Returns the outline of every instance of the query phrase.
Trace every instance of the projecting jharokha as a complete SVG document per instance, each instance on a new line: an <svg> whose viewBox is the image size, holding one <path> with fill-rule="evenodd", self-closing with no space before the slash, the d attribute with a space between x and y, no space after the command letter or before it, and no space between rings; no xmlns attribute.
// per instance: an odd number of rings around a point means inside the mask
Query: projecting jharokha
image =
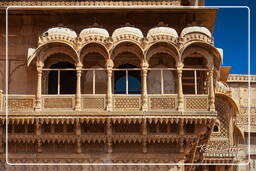
<svg viewBox="0 0 256 171"><path fill-rule="evenodd" d="M178 0L110 1L36 0L5 0L0 2L0 143L0 170L32 171L37 170L80 170L144 170L199 171L248 171L250 166L225 165L228 164L246 163L249 156L247 148L248 126L248 77L244 75L229 75L230 67L222 67L223 50L214 46L213 30L218 9L200 8L170 8L174 6L189 6L204 5L204 0ZM25 163L114 163L132 163L136 164L163 163L174 163L178 165L139 165L127 166L123 165L97 166L75 165L55 166L30 166ZM38 6L38 8L8 8L8 65L6 65L5 42L5 10L8 5L31 6ZM255 108L256 76L251 76L251 90L252 96L251 118L253 122L256 117ZM252 135L251 170L255 169L255 123L251 122ZM81 6L80 8L39 8L46 5ZM6 152L8 152L8 163L24 163L24 166L12 166L6 164ZM193 166L188 163L200 164L205 163L206 165ZM8 110L8 120L4 117ZM9 136L6 140L6 130ZM8 79L5 77L7 71Z"/></svg>

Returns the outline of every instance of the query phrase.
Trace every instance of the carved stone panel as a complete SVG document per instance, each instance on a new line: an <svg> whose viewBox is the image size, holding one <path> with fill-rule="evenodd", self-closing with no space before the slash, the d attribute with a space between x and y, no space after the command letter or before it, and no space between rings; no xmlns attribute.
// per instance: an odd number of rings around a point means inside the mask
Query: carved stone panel
<svg viewBox="0 0 256 171"><path fill-rule="evenodd" d="M140 107L140 97L115 97L114 100L114 108L118 110L134 110L138 109L139 111Z"/></svg>
<svg viewBox="0 0 256 171"><path fill-rule="evenodd" d="M28 110L33 109L34 104L33 99L19 98L17 99L8 99L8 109L13 110Z"/></svg>
<svg viewBox="0 0 256 171"><path fill-rule="evenodd" d="M91 97L85 97L87 98L83 98L83 109L104 109L105 107L105 99L104 97L100 98L102 97L97 98Z"/></svg>
<svg viewBox="0 0 256 171"><path fill-rule="evenodd" d="M45 98L44 101L44 107L45 109L50 108L72 108L73 106L73 102L72 98L64 97L66 98L62 97L64 98Z"/></svg>
<svg viewBox="0 0 256 171"><path fill-rule="evenodd" d="M155 110L159 109L162 110L175 109L176 104L176 100L175 97L150 97L150 109Z"/></svg>
<svg viewBox="0 0 256 171"><path fill-rule="evenodd" d="M185 97L185 109L188 110L207 110L208 108L208 99L207 95L206 97L199 97L193 96L195 97Z"/></svg>

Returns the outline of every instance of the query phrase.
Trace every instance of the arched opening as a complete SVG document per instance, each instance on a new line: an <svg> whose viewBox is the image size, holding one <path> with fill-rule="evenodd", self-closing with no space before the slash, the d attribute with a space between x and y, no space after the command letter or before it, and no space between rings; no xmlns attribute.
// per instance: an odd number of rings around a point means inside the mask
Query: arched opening
<svg viewBox="0 0 256 171"><path fill-rule="evenodd" d="M129 42L124 42L119 44L114 48L112 52L112 56L114 64L113 81L114 94L141 94L141 69L140 67L142 55L142 51L139 46L133 43Z"/></svg>
<svg viewBox="0 0 256 171"><path fill-rule="evenodd" d="M213 132L217 133L218 131L219 133L219 129L218 125L214 125L213 130Z"/></svg>
<svg viewBox="0 0 256 171"><path fill-rule="evenodd" d="M85 55L83 59L83 63L84 69L82 73L82 81L81 86L82 94L106 94L107 92L107 73L105 68L104 70L105 62L105 58L101 55L99 53L93 52Z"/></svg>
<svg viewBox="0 0 256 171"><path fill-rule="evenodd" d="M200 54L196 52L194 52L185 58L183 62L184 66L182 77L183 93L186 94L207 94L208 92L208 86L207 67L207 62L205 58Z"/></svg>
<svg viewBox="0 0 256 171"><path fill-rule="evenodd" d="M114 72L114 93L117 94L140 94L141 92L141 80L140 71L138 70L131 70L137 67L136 66L131 64L123 64L117 67L117 69L119 69Z"/></svg>
<svg viewBox="0 0 256 171"><path fill-rule="evenodd" d="M76 75L75 68L74 64L72 64L68 62L59 62L55 64L51 64L48 76L48 94L75 94L76 90Z"/></svg>
<svg viewBox="0 0 256 171"><path fill-rule="evenodd" d="M82 48L80 52L81 60L83 64L83 68L81 80L81 93L84 94L106 94L107 92L107 73L105 68L106 60L108 57L108 52L106 48L102 45L97 43L91 43L87 44Z"/></svg>
<svg viewBox="0 0 256 171"><path fill-rule="evenodd" d="M164 53L157 53L150 58L149 63L149 71L147 79L148 93L149 94L173 94L176 92L176 88L177 76L175 68L175 59L168 54Z"/></svg>

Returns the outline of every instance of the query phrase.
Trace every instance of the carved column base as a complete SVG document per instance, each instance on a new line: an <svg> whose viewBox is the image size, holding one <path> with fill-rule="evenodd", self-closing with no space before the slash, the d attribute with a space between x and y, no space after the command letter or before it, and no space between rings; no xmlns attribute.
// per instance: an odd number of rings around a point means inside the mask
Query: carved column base
<svg viewBox="0 0 256 171"><path fill-rule="evenodd" d="M106 110L109 112L113 111L112 97L108 97L107 101L107 105Z"/></svg>
<svg viewBox="0 0 256 171"><path fill-rule="evenodd" d="M36 101L36 104L34 109L36 110L34 111L41 111L42 107L41 109L41 101Z"/></svg>
<svg viewBox="0 0 256 171"><path fill-rule="evenodd" d="M211 112L215 112L215 106L212 102L212 104L209 104L209 111Z"/></svg>
<svg viewBox="0 0 256 171"><path fill-rule="evenodd" d="M184 112L184 105L182 104L183 105L178 105L178 106L177 110L182 112L183 110Z"/></svg>
<svg viewBox="0 0 256 171"><path fill-rule="evenodd" d="M142 106L141 110L144 111L148 111L148 103L147 96L143 96L142 99Z"/></svg>
<svg viewBox="0 0 256 171"><path fill-rule="evenodd" d="M76 105L78 106L75 106L74 110L77 111L81 111L81 105Z"/></svg>
<svg viewBox="0 0 256 171"><path fill-rule="evenodd" d="M76 94L76 95L75 99L76 97L75 101L75 105L74 110L77 111L81 111L81 98L80 94Z"/></svg>

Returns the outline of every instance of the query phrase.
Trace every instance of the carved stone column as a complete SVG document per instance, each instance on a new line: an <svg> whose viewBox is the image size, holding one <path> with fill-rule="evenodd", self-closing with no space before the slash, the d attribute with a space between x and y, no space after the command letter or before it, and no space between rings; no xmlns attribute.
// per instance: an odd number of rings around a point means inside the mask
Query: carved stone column
<svg viewBox="0 0 256 171"><path fill-rule="evenodd" d="M111 120L107 120L106 128L107 140L107 151L108 153L112 153L113 149L112 148L112 137L111 139L112 133L112 127Z"/></svg>
<svg viewBox="0 0 256 171"><path fill-rule="evenodd" d="M78 136L82 135L81 134L81 126L78 120L76 123L75 135L76 134Z"/></svg>
<svg viewBox="0 0 256 171"><path fill-rule="evenodd" d="M113 65L113 60L111 59L107 59L106 64L108 79L107 94L107 111L112 111L113 107L112 100L112 71L113 67L114 63Z"/></svg>
<svg viewBox="0 0 256 171"><path fill-rule="evenodd" d="M36 136L40 136L41 134L41 126L39 122L37 122L36 125L36 133L35 131Z"/></svg>
<svg viewBox="0 0 256 171"><path fill-rule="evenodd" d="M36 102L35 109L36 111L40 111L42 106L41 93L42 95L42 75L43 63L41 62L37 62L37 87L36 98Z"/></svg>
<svg viewBox="0 0 256 171"><path fill-rule="evenodd" d="M81 71L82 67L82 64L80 63L78 63L76 67L76 75L77 77L76 90L75 106L75 108L76 111L81 111L81 75L82 69Z"/></svg>
<svg viewBox="0 0 256 171"><path fill-rule="evenodd" d="M178 111L183 111L184 109L184 98L183 94L182 81L182 75L183 63L179 62L179 64L178 62L176 66L177 68L178 84Z"/></svg>
<svg viewBox="0 0 256 171"><path fill-rule="evenodd" d="M147 62L148 61L144 61L141 63L142 71L142 111L147 111L148 109L148 101L147 86L147 78L148 66L149 66Z"/></svg>
<svg viewBox="0 0 256 171"><path fill-rule="evenodd" d="M214 67L212 66L207 67L209 68L209 91L208 96L209 94L208 100L209 98L209 111L215 111L215 98L214 83L213 75L214 71Z"/></svg>
<svg viewBox="0 0 256 171"><path fill-rule="evenodd" d="M77 147L76 152L79 154L82 152L80 139L77 139L77 143L76 141L77 145L76 143Z"/></svg>
<svg viewBox="0 0 256 171"><path fill-rule="evenodd" d="M36 128L35 133L37 137L40 136L41 136L41 126L38 120L36 123ZM37 145L37 152L40 153L42 152L42 146L41 148L42 144L41 140L38 140Z"/></svg>
<svg viewBox="0 0 256 171"><path fill-rule="evenodd" d="M76 151L79 155L82 151L81 146L80 136L81 134L81 126L79 122L79 120L76 121L76 125L75 132L76 136L78 136L77 140L76 141Z"/></svg>
<svg viewBox="0 0 256 171"><path fill-rule="evenodd" d="M143 141L143 153L147 153L147 143L145 138Z"/></svg>
<svg viewBox="0 0 256 171"><path fill-rule="evenodd" d="M143 149L143 153L146 153L147 151L147 140L146 142L147 134L147 120L145 119L143 119L142 124L142 129L143 143L142 141Z"/></svg>
<svg viewBox="0 0 256 171"><path fill-rule="evenodd" d="M181 119L178 126L179 130L178 128L179 134L179 135L183 136L184 134L184 123L183 119Z"/></svg>

